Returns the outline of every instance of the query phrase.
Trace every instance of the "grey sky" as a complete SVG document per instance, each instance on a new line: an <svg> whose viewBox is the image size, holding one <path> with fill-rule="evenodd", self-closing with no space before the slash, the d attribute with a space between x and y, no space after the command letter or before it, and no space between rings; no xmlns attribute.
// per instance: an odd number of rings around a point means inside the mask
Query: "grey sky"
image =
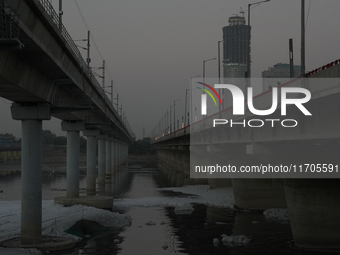
<svg viewBox="0 0 340 255"><path fill-rule="evenodd" d="M141 139L142 127L145 126L147 136L169 108L174 99L181 99L175 110L182 116L184 112L185 90L189 86L190 76L202 75L202 60L217 57L217 41L222 39L222 27L228 25L228 18L234 14L240 14L240 7L246 12L248 3L258 1L239 0L97 0L76 0L79 6L96 44L105 60L111 76L107 73L106 86L110 85L111 77L118 91L124 110L137 137ZM294 63L300 65L300 0L272 0L251 9L252 41L252 77L260 77L262 71L279 62L288 62L288 39L294 38ZM306 0L306 17L310 6L306 31L306 71L311 70L340 58L337 52L340 42L340 36L338 32L340 0L311 0ZM74 0L63 0L63 22L73 39L82 39L87 37L87 29L76 7ZM0 128L0 132L11 132L20 137L20 122L10 120L9 104L0 99L3 123ZM103 60L92 42L91 47L92 66L100 67ZM217 61L206 62L206 77L217 77ZM60 125L54 121L51 125L43 125L60 135ZM53 5L58 8L58 0L52 0ZM87 42L77 42L85 47Z"/></svg>

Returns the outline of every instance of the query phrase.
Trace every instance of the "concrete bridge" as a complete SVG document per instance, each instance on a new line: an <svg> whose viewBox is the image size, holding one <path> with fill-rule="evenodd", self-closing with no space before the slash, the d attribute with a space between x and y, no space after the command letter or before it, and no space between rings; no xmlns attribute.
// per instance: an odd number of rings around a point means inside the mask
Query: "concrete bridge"
<svg viewBox="0 0 340 255"><path fill-rule="evenodd" d="M268 117L255 115L248 110L243 116L234 116L232 107L168 134L161 124L155 128L152 139L152 144L157 150L161 168L175 184L208 182L211 188L232 185L234 192L236 207L249 210L263 210L271 208L288 208L295 247L313 251L340 251L340 214L340 190L339 171L334 168L340 165L339 153L340 129L339 107L340 91L340 61L338 60L306 74L306 79L299 78L281 86L281 88L300 87L308 89L311 94L311 100L304 105L313 115L305 116L296 106L288 106L285 119L295 119L298 123L297 127L286 128L281 125L265 125L260 128L245 124L252 120L253 125L259 125L266 119L282 119L280 108ZM233 173L197 172L194 166L233 166L238 170L241 166L249 169L253 166L298 166L306 167L305 163L312 164L314 169L307 174L305 168L301 171L293 171L285 173L258 174L257 172L243 174L239 171ZM254 107L261 110L269 109L272 104L272 90L263 93L253 98ZM228 125L221 125L213 126L213 119L232 120L242 124L232 126ZM325 173L317 172L315 168L319 163L326 163Z"/></svg>
<svg viewBox="0 0 340 255"><path fill-rule="evenodd" d="M77 47L63 25L59 23L59 18L48 0L0 0L0 96L13 102L11 108L12 118L22 122L22 170L21 175L22 183L21 244L26 245L38 244L42 242L41 228L42 158L42 121L47 121L54 117L62 120L62 130L67 132L67 199L77 199L79 195L79 140L81 130L87 138L87 164L88 192L96 193L96 148L98 139L98 183L101 187L105 186L105 179L110 180L115 170L127 155L128 144L133 140L134 136L128 123L114 107L92 72L88 64L82 57Z"/></svg>

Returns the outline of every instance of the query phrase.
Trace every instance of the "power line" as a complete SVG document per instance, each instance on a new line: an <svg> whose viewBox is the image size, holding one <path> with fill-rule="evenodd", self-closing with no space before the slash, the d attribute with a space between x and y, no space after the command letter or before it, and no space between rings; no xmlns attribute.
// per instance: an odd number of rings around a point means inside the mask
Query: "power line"
<svg viewBox="0 0 340 255"><path fill-rule="evenodd" d="M74 0L76 7L86 28L88 29L86 30L90 30L90 29L81 10L78 4L77 0ZM92 41L100 57L104 60L104 58L100 51L92 34L94 33L91 33L90 38L91 36L91 41ZM107 71L111 80L113 80L110 72L108 68ZM119 93L119 92L116 86L115 85L114 83L113 85L117 93Z"/></svg>

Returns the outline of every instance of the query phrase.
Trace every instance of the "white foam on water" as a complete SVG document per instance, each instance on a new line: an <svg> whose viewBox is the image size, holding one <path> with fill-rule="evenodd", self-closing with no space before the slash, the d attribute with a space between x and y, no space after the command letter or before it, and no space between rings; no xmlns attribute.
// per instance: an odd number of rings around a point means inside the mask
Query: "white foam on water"
<svg viewBox="0 0 340 255"><path fill-rule="evenodd" d="M266 219L270 220L283 221L281 222L289 221L289 218L288 209L284 208L272 208L264 211L263 213Z"/></svg>
<svg viewBox="0 0 340 255"><path fill-rule="evenodd" d="M198 203L212 206L233 208L235 202L234 197L233 191L231 187L222 188L210 189L208 185L199 185L195 186L174 187L166 188L160 188L156 190L163 191L169 191L180 192L189 195L186 197L178 197L174 196L168 197L153 197L131 198L115 199L114 204L115 207L122 207L141 206L145 207L162 206L169 206L174 207L188 205L192 203Z"/></svg>
<svg viewBox="0 0 340 255"><path fill-rule="evenodd" d="M63 231L69 228L78 221L82 219L96 221L100 224L107 227L120 227L129 226L131 223L131 219L129 215L116 213L110 211L83 205L76 205L69 207L65 207L55 203L51 200L44 200L42 203L42 234L50 236L69 236L75 239L79 239L76 237L66 233ZM21 216L21 205L20 201L0 201L0 242L9 239L20 236Z"/></svg>
<svg viewBox="0 0 340 255"><path fill-rule="evenodd" d="M66 233L63 231L69 228L78 221L82 219L97 221L100 224L107 227L123 227L131 225L131 217L127 214L121 214L83 205L76 205L69 207L65 207L55 203L51 200L42 200L42 234L52 236L68 236L78 240L78 237ZM233 191L231 187L224 188L210 189L208 185L200 185L196 186L192 186L165 188L156 189L159 190L181 192L189 196L153 197L114 199L114 206L120 208L135 206L151 207L158 206L169 206L176 207L180 210L182 208L186 208L192 203L198 203L212 206L233 208L234 203L234 198ZM0 242L9 239L20 236L21 212L21 201L0 201ZM0 254L30 254L30 251L23 249L10 249L0 248ZM41 254L38 250L35 254Z"/></svg>

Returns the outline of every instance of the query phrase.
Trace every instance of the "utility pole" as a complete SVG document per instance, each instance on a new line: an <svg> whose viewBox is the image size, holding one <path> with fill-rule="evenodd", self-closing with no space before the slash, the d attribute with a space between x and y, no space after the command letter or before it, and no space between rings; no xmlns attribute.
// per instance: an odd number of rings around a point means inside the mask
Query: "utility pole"
<svg viewBox="0 0 340 255"><path fill-rule="evenodd" d="M289 51L290 67L290 78L294 78L294 68L293 53L293 39L290 38L289 41Z"/></svg>
<svg viewBox="0 0 340 255"><path fill-rule="evenodd" d="M114 98L115 99L117 99L117 103L113 103L115 106L116 104L117 110L118 115L119 113L119 95L117 92L117 98ZM113 82L114 81L110 82L113 83ZM113 100L113 97L112 99Z"/></svg>
<svg viewBox="0 0 340 255"><path fill-rule="evenodd" d="M113 104L113 80L111 80L111 101Z"/></svg>
<svg viewBox="0 0 340 255"><path fill-rule="evenodd" d="M102 87L105 91L105 60L103 60L103 64L102 69L103 70L102 73Z"/></svg>
<svg viewBox="0 0 340 255"><path fill-rule="evenodd" d="M62 30L62 17L63 13L62 8L62 0L59 0L59 28L61 32Z"/></svg>
<svg viewBox="0 0 340 255"><path fill-rule="evenodd" d="M186 126L186 117L185 117L187 114L187 93L189 89L186 89L185 104L185 113L184 118L185 116L184 121L184 126Z"/></svg>
<svg viewBox="0 0 340 255"><path fill-rule="evenodd" d="M301 0L301 76L302 78L305 77L305 0Z"/></svg>
<svg viewBox="0 0 340 255"><path fill-rule="evenodd" d="M90 64L91 60L90 55L90 31L88 31L87 46L87 61L89 72L89 76L91 73Z"/></svg>

